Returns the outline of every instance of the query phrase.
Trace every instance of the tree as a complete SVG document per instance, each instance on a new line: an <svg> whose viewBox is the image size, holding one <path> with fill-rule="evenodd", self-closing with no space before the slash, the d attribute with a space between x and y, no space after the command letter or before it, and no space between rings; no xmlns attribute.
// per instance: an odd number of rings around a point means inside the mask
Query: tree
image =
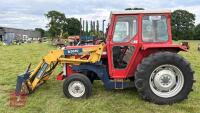
<svg viewBox="0 0 200 113"><path fill-rule="evenodd" d="M46 26L49 28L48 32L50 33L48 33L52 38L57 37L61 38L61 36L62 38L64 31L65 33L64 28L67 24L66 18L64 13L61 13L57 11L52 10L54 11L50 11L46 14L45 15L47 18L48 19L50 20L49 24Z"/></svg>
<svg viewBox="0 0 200 113"><path fill-rule="evenodd" d="M95 24L95 21L93 21L93 31L94 33L96 31L95 26L96 28Z"/></svg>
<svg viewBox="0 0 200 113"><path fill-rule="evenodd" d="M195 20L195 15L185 10L175 10L172 14L171 18L172 26L172 33L174 38L179 40L180 39L193 39L194 35L194 30L195 24L194 26Z"/></svg>
<svg viewBox="0 0 200 113"><path fill-rule="evenodd" d="M140 8L134 7L136 8L127 8L124 10L144 10L144 8Z"/></svg>
<svg viewBox="0 0 200 113"><path fill-rule="evenodd" d="M41 28L35 28L35 32L36 31L40 32L41 36L41 37L45 37L45 30L44 30Z"/></svg>
<svg viewBox="0 0 200 113"><path fill-rule="evenodd" d="M196 24L195 31L195 38L193 39L198 40L200 40L200 24L198 24L197 26Z"/></svg>
<svg viewBox="0 0 200 113"><path fill-rule="evenodd" d="M63 37L61 38L67 38L69 36L68 32L64 32L66 33L63 33Z"/></svg>
<svg viewBox="0 0 200 113"><path fill-rule="evenodd" d="M83 20L83 35L85 31L85 20Z"/></svg>
<svg viewBox="0 0 200 113"><path fill-rule="evenodd" d="M86 19L86 35L88 35L88 21Z"/></svg>
<svg viewBox="0 0 200 113"><path fill-rule="evenodd" d="M93 24L91 20L90 22L90 32L94 31L93 30Z"/></svg>
<svg viewBox="0 0 200 113"><path fill-rule="evenodd" d="M65 27L65 28L69 35L80 35L81 24L79 20L75 18L68 18L66 19L67 23Z"/></svg>
<svg viewBox="0 0 200 113"><path fill-rule="evenodd" d="M96 27L96 31L99 32L99 21L97 19Z"/></svg>
<svg viewBox="0 0 200 113"><path fill-rule="evenodd" d="M64 13L61 13L57 11L50 11L44 16L46 16L48 20L49 18L49 24L46 26L49 28L48 31L48 36L54 38L65 38L70 35L79 35L80 33L81 28L81 24L79 20L75 18L66 18Z"/></svg>

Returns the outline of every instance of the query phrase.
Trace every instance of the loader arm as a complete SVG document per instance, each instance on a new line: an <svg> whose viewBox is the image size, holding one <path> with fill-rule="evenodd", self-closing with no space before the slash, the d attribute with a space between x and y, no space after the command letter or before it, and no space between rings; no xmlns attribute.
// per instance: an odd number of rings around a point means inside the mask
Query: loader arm
<svg viewBox="0 0 200 113"><path fill-rule="evenodd" d="M77 48L82 51L77 53L78 50L74 49L53 50L49 52L46 56L44 56L40 62L33 71L30 72L29 70L30 66L29 67L25 73L19 76L18 77L16 87L16 95L18 95L23 91L21 90L26 89L26 90L22 92L30 93L36 88L47 80L49 79L50 75L51 75L58 64L58 63L62 64L75 65L79 65L82 63L94 63L100 61L102 53L103 53L104 45L103 43L96 46L85 49L86 48ZM90 56L87 58L83 57L88 54Z"/></svg>

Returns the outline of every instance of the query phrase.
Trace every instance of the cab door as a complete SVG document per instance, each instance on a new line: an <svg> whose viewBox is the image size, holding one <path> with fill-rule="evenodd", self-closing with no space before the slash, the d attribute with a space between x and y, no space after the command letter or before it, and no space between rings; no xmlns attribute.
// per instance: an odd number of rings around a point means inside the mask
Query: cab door
<svg viewBox="0 0 200 113"><path fill-rule="evenodd" d="M113 23L111 23L111 26L112 30L109 30L108 37L109 35L109 39L107 41L108 46L107 46L109 65L109 73L112 79L113 78L119 79L121 78L125 78L130 75L128 75L132 64L134 59L134 54L137 49L138 39L138 15L117 15L112 18Z"/></svg>

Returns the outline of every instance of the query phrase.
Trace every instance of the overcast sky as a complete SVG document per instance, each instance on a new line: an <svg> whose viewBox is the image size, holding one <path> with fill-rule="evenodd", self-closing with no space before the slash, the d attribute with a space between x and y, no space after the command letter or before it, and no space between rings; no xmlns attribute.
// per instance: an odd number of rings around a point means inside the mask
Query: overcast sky
<svg viewBox="0 0 200 113"><path fill-rule="evenodd" d="M74 17L78 18L82 17L83 19L92 20L100 20L107 19L109 18L109 14L111 10L124 10L125 8L132 7L142 7L146 9L168 9L174 11L172 10L179 9L185 9L195 14L196 16L196 24L200 22L200 0L145 0L92 0L1 0L0 7L0 26L11 27L21 28L25 29L44 28L48 22L48 21L44 16L44 14L51 10L57 10L64 13L68 17Z"/></svg>

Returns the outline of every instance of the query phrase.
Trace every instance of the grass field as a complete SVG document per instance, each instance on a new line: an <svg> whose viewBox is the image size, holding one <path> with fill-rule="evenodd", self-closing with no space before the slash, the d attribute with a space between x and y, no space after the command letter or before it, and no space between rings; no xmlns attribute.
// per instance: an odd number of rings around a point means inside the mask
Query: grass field
<svg viewBox="0 0 200 113"><path fill-rule="evenodd" d="M93 86L93 93L92 97L86 100L77 100L69 99L65 98L62 90L62 86L63 82L55 80L55 75L60 71L60 65L54 74L48 82L41 87L33 94L28 97L28 102L25 107L15 108L9 107L9 92L15 89L16 78L18 74L22 73L30 62L33 64L33 68L38 63L42 56L44 56L50 49L56 49L47 44L26 44L18 46L17 45L7 46L0 46L0 113L29 113L27 112L36 113L134 113L178 113L200 113L200 73L200 52L197 51L197 45L200 41L190 41L190 51L186 53L184 52L179 53L192 63L193 70L195 70L195 78L197 81L193 87L194 91L190 94L188 99L179 103L171 105L156 105L145 101L140 98L136 90L136 89L106 91L100 82L95 82Z"/></svg>

